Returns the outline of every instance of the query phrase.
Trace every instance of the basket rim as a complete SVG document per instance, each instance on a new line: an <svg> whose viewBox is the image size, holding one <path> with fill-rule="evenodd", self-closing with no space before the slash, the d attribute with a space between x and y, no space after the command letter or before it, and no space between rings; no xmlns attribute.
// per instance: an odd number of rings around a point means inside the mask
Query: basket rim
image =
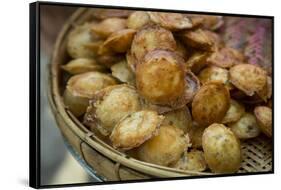
<svg viewBox="0 0 281 190"><path fill-rule="evenodd" d="M59 91L58 77L59 69L60 64L58 60L58 54L60 47L62 43L66 38L69 32L73 26L74 21L78 20L79 18L89 10L89 8L78 8L70 17L65 23L61 29L57 37L53 51L50 65L49 78L49 82L48 97L53 114L58 114L63 120L68 128L72 130L81 140L89 145L89 146L110 159L127 167L136 171L153 176L158 177L184 177L194 175L213 175L213 173L181 170L173 168L158 165L145 162L129 157L129 158L119 151L114 149L105 143L95 137L95 135L77 120L65 106Z"/></svg>

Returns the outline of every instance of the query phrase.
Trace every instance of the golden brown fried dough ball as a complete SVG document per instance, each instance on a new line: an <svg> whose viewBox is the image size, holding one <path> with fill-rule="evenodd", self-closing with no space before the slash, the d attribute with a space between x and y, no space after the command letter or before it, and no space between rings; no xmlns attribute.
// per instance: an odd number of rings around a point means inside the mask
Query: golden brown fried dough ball
<svg viewBox="0 0 281 190"><path fill-rule="evenodd" d="M209 64L224 68L230 68L235 65L243 63L245 61L245 57L242 53L237 50L233 48L228 47L224 47L215 51L207 60Z"/></svg>
<svg viewBox="0 0 281 190"><path fill-rule="evenodd" d="M234 123L230 124L229 125L230 128L236 136L240 139L247 139L256 137L260 134L260 130L257 123L255 116L251 113L246 113L248 112L244 113L240 119Z"/></svg>
<svg viewBox="0 0 281 190"><path fill-rule="evenodd" d="M117 85L106 88L96 93L95 97L88 108L84 119L84 123L89 126L97 122L97 126L101 133L105 135L109 135L112 131L114 127L121 119L127 115L140 110L141 109L141 105L139 97L134 87L124 84L120 85Z"/></svg>
<svg viewBox="0 0 281 190"><path fill-rule="evenodd" d="M221 83L215 82L211 82L202 86L196 94L193 99L192 106L192 115L194 119L199 125L206 126L216 122L221 122L230 106L230 97L228 89Z"/></svg>
<svg viewBox="0 0 281 190"><path fill-rule="evenodd" d="M89 99L93 98L95 93L99 90L100 90L108 86L117 84L116 80L112 77L109 75L97 72L89 72L77 75L76 75L70 78L67 83L66 89L64 93L64 102L66 105L75 116L80 116L85 113L87 107L89 103Z"/></svg>
<svg viewBox="0 0 281 190"><path fill-rule="evenodd" d="M205 159L208 165L212 172L219 173L232 173L237 172L241 164L241 151L240 144L239 140L230 129L221 124L214 123L205 129L202 139L202 144L204 152Z"/></svg>
<svg viewBox="0 0 281 190"><path fill-rule="evenodd" d="M139 29L149 23L150 23L150 18L147 12L141 11L137 11L133 12L128 18L127 23L128 28L135 29Z"/></svg>
<svg viewBox="0 0 281 190"><path fill-rule="evenodd" d="M209 82L220 82L224 84L227 84L229 81L229 75L228 70L219 67L213 66L208 66L201 71L198 76L199 79L202 84L205 84Z"/></svg>
<svg viewBox="0 0 281 190"><path fill-rule="evenodd" d="M95 23L85 23L85 24L77 26L71 31L68 37L67 44L67 51L69 55L73 58L82 58L80 57L88 58L92 58L96 57L97 53L97 48L96 51L92 48L93 44L99 44L99 38L94 34L92 34L92 36L90 31L94 24Z"/></svg>
<svg viewBox="0 0 281 190"><path fill-rule="evenodd" d="M135 30L131 29L124 29L112 33L103 43L100 47L98 52L100 55L104 54L113 53L124 53L130 48L132 41L133 38L136 32Z"/></svg>
<svg viewBox="0 0 281 190"><path fill-rule="evenodd" d="M164 117L157 114L157 112L148 110L142 110L128 115L124 118L119 121L114 128L110 137L110 138L113 143L113 147L115 148L119 148L124 150L128 150L139 146L147 140L154 136L157 132L164 118Z"/></svg>
<svg viewBox="0 0 281 190"><path fill-rule="evenodd" d="M62 69L66 71L70 74L74 75L75 74L79 74L91 71L105 71L106 69L107 68L102 65L98 64L95 60L96 59L84 58L79 58L69 61L67 64L63 65L62 64Z"/></svg>
<svg viewBox="0 0 281 190"><path fill-rule="evenodd" d="M168 166L169 165L174 164L179 160L181 156L187 149L189 145L189 138L187 134L185 136L183 131L176 127L171 125L162 125L164 126L160 126L159 133L155 136L150 139L140 146L138 150L138 156L140 160L147 162L164 166Z"/></svg>
<svg viewBox="0 0 281 190"><path fill-rule="evenodd" d="M230 102L230 106L227 112L222 121L223 125L224 124L235 122L239 120L245 112L245 108L242 104L237 101L233 99L231 99Z"/></svg>
<svg viewBox="0 0 281 190"><path fill-rule="evenodd" d="M230 80L233 85L242 91L247 95L249 96L253 96L256 92L261 91L267 84L267 76L266 71L261 68L258 66L251 64L239 64L234 66L229 70L230 74Z"/></svg>
<svg viewBox="0 0 281 190"><path fill-rule="evenodd" d="M174 51L177 49L177 45L172 33L168 30L156 25L149 25L142 28L138 31L134 37L131 48L131 54L138 60L136 61L141 61L146 54L151 51L157 49L165 49L169 50Z"/></svg>
<svg viewBox="0 0 281 190"><path fill-rule="evenodd" d="M165 118L163 122L165 124L171 125L175 126L179 128L185 133L189 132L188 131L192 126L192 118L188 107L186 105L185 107L168 112L164 114Z"/></svg>
<svg viewBox="0 0 281 190"><path fill-rule="evenodd" d="M187 29L189 29L193 27L193 25L191 21L186 15L178 13L172 13L154 12L148 12L148 13L150 17L151 21L161 26L162 27L171 31L177 31Z"/></svg>
<svg viewBox="0 0 281 190"><path fill-rule="evenodd" d="M92 26L91 29L92 33L94 33L98 35L100 37L104 39L111 35L111 34L115 32L126 28L127 26L127 20L122 18L108 18L101 21L101 22Z"/></svg>
<svg viewBox="0 0 281 190"><path fill-rule="evenodd" d="M210 53L208 52L201 51L197 51L191 55L187 61L185 65L186 65L186 68L191 70L193 73L198 74L207 64L207 60L210 55Z"/></svg>
<svg viewBox="0 0 281 190"><path fill-rule="evenodd" d="M201 172L205 170L206 170L207 166L204 156L204 155L203 151L198 150L194 149L189 152L186 152L180 159L173 167L178 169L190 171L196 171Z"/></svg>
<svg viewBox="0 0 281 190"><path fill-rule="evenodd" d="M185 88L185 75L183 65L184 61L178 55L173 52L165 50L155 50L148 53L145 57L142 63L137 65L136 76L136 83L138 91L143 97L153 103L164 105L170 105L177 100L183 96Z"/></svg>
<svg viewBox="0 0 281 190"><path fill-rule="evenodd" d="M272 109L268 107L264 106L258 106L254 109L254 113L256 117L258 125L262 132L269 137L272 137Z"/></svg>

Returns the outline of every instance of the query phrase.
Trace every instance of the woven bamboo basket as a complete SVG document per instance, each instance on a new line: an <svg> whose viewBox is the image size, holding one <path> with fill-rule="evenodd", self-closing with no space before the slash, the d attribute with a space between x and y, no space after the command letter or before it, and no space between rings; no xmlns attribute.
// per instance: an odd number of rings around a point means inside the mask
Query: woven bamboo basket
<svg viewBox="0 0 281 190"><path fill-rule="evenodd" d="M74 13L64 25L58 37L54 48L49 77L49 101L59 128L62 135L87 164L89 166L100 176L107 181L132 180L158 178L184 177L187 176L200 176L213 175L212 173L204 172L185 171L161 166L140 161L128 156L123 153L116 150L101 140L93 133L84 126L78 119L74 117L64 104L62 97L63 88L63 75L60 66L69 60L66 49L66 39L69 33L75 25L83 23L92 18L92 13L93 9L80 8ZM272 171L272 148L271 140L263 136L258 137L242 143L243 161L239 173L252 172L259 172Z"/></svg>

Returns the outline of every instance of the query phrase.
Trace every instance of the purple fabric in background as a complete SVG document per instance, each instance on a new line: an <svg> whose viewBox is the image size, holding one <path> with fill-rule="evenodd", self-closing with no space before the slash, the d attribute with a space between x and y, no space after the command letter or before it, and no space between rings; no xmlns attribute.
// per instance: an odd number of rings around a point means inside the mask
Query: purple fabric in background
<svg viewBox="0 0 281 190"><path fill-rule="evenodd" d="M249 18L225 17L225 21L223 26L219 32L221 33L226 44L228 46L238 49L245 54L247 58L249 63L254 64L260 65L262 67L267 71L270 76L272 72L272 20L265 18L266 19L260 18Z"/></svg>

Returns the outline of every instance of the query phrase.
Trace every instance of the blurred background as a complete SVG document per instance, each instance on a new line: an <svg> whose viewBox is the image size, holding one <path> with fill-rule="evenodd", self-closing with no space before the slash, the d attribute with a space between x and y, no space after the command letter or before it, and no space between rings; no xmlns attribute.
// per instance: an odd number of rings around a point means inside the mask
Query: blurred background
<svg viewBox="0 0 281 190"><path fill-rule="evenodd" d="M97 180L90 176L74 158L67 149L53 116L49 104L47 97L47 91L48 65L50 62L53 48L57 36L63 24L77 8L64 6L41 5L40 10L40 41L41 48L40 46L41 81L41 106L40 104L41 112L41 175L41 185L69 184L74 183L93 182Z"/></svg>

